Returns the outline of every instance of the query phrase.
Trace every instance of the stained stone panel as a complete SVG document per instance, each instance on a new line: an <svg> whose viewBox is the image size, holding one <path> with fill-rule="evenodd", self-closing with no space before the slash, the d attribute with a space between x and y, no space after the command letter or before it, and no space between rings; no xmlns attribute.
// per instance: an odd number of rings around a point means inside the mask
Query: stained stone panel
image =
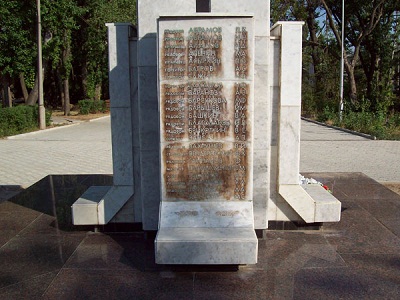
<svg viewBox="0 0 400 300"><path fill-rule="evenodd" d="M253 109L254 39L253 18L249 16L219 16L214 15L206 18L186 17L160 17L158 27L160 124L162 201L252 201L253 151Z"/></svg>

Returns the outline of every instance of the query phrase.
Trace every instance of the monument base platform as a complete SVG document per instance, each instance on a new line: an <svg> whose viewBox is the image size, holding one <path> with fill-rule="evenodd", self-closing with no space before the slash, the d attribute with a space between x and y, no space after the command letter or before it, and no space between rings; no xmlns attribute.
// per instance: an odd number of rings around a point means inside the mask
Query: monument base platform
<svg viewBox="0 0 400 300"><path fill-rule="evenodd" d="M218 264L222 265L237 264L254 264L257 262L258 242L254 229L250 228L161 228L158 233L155 241L156 259L156 264Z"/></svg>

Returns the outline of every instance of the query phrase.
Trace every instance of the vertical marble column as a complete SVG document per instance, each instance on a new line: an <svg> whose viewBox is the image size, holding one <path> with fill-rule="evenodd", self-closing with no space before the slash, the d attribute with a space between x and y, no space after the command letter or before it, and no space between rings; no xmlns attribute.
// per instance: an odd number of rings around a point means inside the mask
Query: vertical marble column
<svg viewBox="0 0 400 300"><path fill-rule="evenodd" d="M137 54L138 59L137 64L138 88L134 99L137 103L138 113L135 118L137 124L139 124L137 140L135 137L135 148L134 146L135 160L139 165L138 173L135 170L135 179L139 181L136 185L140 186L140 195L135 196L135 205L141 205L142 209L142 221L144 230L157 230L158 226L160 197L160 160L159 139L160 135L159 126L158 99L157 91L158 87L157 56L157 19L161 14L170 13L196 13L196 1L152 0L137 0L138 29Z"/></svg>
<svg viewBox="0 0 400 300"><path fill-rule="evenodd" d="M130 58L129 35L131 30L131 24L127 23L107 23L109 40L109 67L110 95L111 118L112 136L114 185L133 185L133 170L132 147L132 131L130 83Z"/></svg>
<svg viewBox="0 0 400 300"><path fill-rule="evenodd" d="M253 141L253 196L254 218L254 225L256 229L265 229L268 225L268 220L267 213L270 194L270 173L271 141L271 102L269 90L269 47L270 25L270 1L250 0L244 2L241 0L230 0L228 6L226 0L211 0L211 13L249 13L254 15L255 27L254 82L254 122L253 126L254 130Z"/></svg>
<svg viewBox="0 0 400 300"><path fill-rule="evenodd" d="M298 185L300 157L301 92L302 53L302 27L305 22L278 22L273 29L281 39L280 74L280 95L279 118L278 165L278 184L289 184Z"/></svg>

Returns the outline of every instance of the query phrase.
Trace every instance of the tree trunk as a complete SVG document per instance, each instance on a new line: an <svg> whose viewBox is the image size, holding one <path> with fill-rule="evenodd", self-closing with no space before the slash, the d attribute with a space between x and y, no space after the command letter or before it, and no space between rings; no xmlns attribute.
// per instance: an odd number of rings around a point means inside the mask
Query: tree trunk
<svg viewBox="0 0 400 300"><path fill-rule="evenodd" d="M8 75L4 76L2 81L3 89L3 106L6 107L12 107L12 94L10 88Z"/></svg>
<svg viewBox="0 0 400 300"><path fill-rule="evenodd" d="M361 44L366 37L372 32L377 25L382 16L383 12L383 6L384 0L380 0L373 3L373 8L370 16L365 20L366 22L352 43L353 55L348 55L346 50L344 53L344 60L346 71L349 77L350 89L350 97L352 104L357 104L357 87L355 77L355 67L358 63ZM327 15L330 26L340 47L346 41L342 41L339 32L338 28L334 22L333 18L334 18L333 14L331 10L328 6L325 0L321 0L322 5L323 5ZM360 20L360 24L361 22L364 20Z"/></svg>
<svg viewBox="0 0 400 300"><path fill-rule="evenodd" d="M310 36L312 51L312 57L314 68L314 73L317 68L317 67L320 63L320 60L317 53L318 46L317 30L315 22L315 11L314 9L309 7L308 10L307 24L309 31Z"/></svg>
<svg viewBox="0 0 400 300"><path fill-rule="evenodd" d="M33 88L29 94L29 95L25 103L28 105L35 105L37 103L39 94L38 79L38 74L36 74L35 79L34 87Z"/></svg>
<svg viewBox="0 0 400 300"><path fill-rule="evenodd" d="M63 80L64 99L64 115L67 116L70 114L70 104L69 87L69 81L68 76L67 78Z"/></svg>
<svg viewBox="0 0 400 300"><path fill-rule="evenodd" d="M83 98L85 99L89 98L88 95L88 90L87 86L88 78L88 73L86 64L85 63L82 67L82 84Z"/></svg>
<svg viewBox="0 0 400 300"><path fill-rule="evenodd" d="M21 88L23 93L24 101L26 102L28 98L29 95L27 90L25 81L24 77L24 73L20 73L19 76Z"/></svg>
<svg viewBox="0 0 400 300"><path fill-rule="evenodd" d="M97 83L99 84L96 84L95 91L95 96L94 94L95 99L93 100L97 101L101 99L101 92L102 90L101 83Z"/></svg>
<svg viewBox="0 0 400 300"><path fill-rule="evenodd" d="M355 78L354 69L347 72L349 77L350 89L350 99L352 104L354 105L358 104L357 97L357 86Z"/></svg>

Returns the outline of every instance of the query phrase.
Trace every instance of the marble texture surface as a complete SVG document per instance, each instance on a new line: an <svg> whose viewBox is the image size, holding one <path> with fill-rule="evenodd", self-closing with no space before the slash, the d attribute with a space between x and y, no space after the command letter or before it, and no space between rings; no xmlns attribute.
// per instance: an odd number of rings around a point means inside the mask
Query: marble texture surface
<svg viewBox="0 0 400 300"><path fill-rule="evenodd" d="M205 227L214 228L218 227L223 228L227 227L254 228L253 213L253 205L251 201L214 202L187 201L177 202L172 202L162 201L161 206L160 228L167 227L173 227L177 228L186 227L191 227L195 231L199 228Z"/></svg>
<svg viewBox="0 0 400 300"><path fill-rule="evenodd" d="M306 223L325 222L336 222L340 221L341 209L341 202L339 201L321 186L317 184L312 184L310 185L279 185L279 193L284 199Z"/></svg>
<svg viewBox="0 0 400 300"><path fill-rule="evenodd" d="M111 186L90 186L81 197L77 199L72 206L72 223L75 225L82 225L99 224L98 217L98 210L97 210L99 203L106 193L110 190Z"/></svg>
<svg viewBox="0 0 400 300"><path fill-rule="evenodd" d="M275 26L281 26L281 33L280 38L281 42L280 75L281 97L280 101L282 106L301 106L301 95L302 61L302 27L305 22L278 22Z"/></svg>
<svg viewBox="0 0 400 300"><path fill-rule="evenodd" d="M227 2L223 0L211 0L211 12L218 13L249 13L254 14L255 22L255 36L269 36L270 5L269 1L247 0L245 4L240 0L231 0L228 5Z"/></svg>
<svg viewBox="0 0 400 300"><path fill-rule="evenodd" d="M127 202L133 195L133 186L128 186L114 185L104 196L100 201L97 208L98 218L98 224L103 225L107 224Z"/></svg>
<svg viewBox="0 0 400 300"><path fill-rule="evenodd" d="M134 180L133 175L133 163L132 144L133 140L132 133L132 126L130 110L126 108L113 108L111 111L112 148L114 183L114 185L133 185Z"/></svg>
<svg viewBox="0 0 400 300"><path fill-rule="evenodd" d="M278 173L278 180L279 184L298 184L298 178L300 162L300 125L301 121L300 117L301 111L301 107L289 106L280 106L279 130L278 165L279 166Z"/></svg>
<svg viewBox="0 0 400 300"><path fill-rule="evenodd" d="M298 185L279 185L279 193L285 200L300 216L306 223L313 223L315 219L315 202L313 198L306 192L304 190L301 186L297 184Z"/></svg>
<svg viewBox="0 0 400 300"><path fill-rule="evenodd" d="M175 14L180 13L184 14L189 13L196 13L196 5L195 1L183 1L177 2L173 0L153 0L149 1L143 0L138 0L137 3L138 28L138 33L139 39L149 34L157 32L157 19L160 14Z"/></svg>
<svg viewBox="0 0 400 300"><path fill-rule="evenodd" d="M223 265L236 264L253 264L257 262L258 241L255 232L252 228L195 228L161 228L158 232L155 243L156 253L156 263L161 264L192 264L196 265L209 264Z"/></svg>
<svg viewBox="0 0 400 300"><path fill-rule="evenodd" d="M304 190L314 199L315 203L315 213L314 222L339 222L341 215L341 202L326 190L322 186L318 184L310 184L306 185L301 185Z"/></svg>
<svg viewBox="0 0 400 300"><path fill-rule="evenodd" d="M140 38L138 42L138 66L142 67L157 66L157 42L156 35L154 34L149 34L145 36Z"/></svg>
<svg viewBox="0 0 400 300"><path fill-rule="evenodd" d="M128 62L130 61L129 37L131 24L127 23L107 23L108 30L109 64L109 81L113 83L110 86L110 103L111 108L125 107L130 107L131 103L130 92L130 76L129 72L130 66Z"/></svg>

